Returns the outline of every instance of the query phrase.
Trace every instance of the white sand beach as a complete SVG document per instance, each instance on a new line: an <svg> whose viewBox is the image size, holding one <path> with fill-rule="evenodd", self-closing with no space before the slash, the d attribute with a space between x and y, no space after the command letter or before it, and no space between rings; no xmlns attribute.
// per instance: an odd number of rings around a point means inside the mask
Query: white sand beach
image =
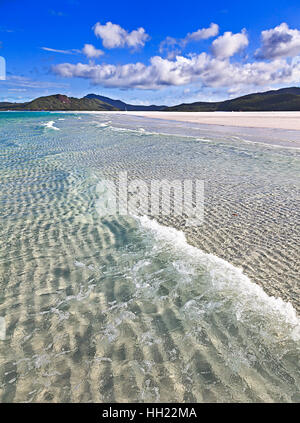
<svg viewBox="0 0 300 423"><path fill-rule="evenodd" d="M122 112L133 115L159 119L205 124L242 127L265 128L291 130L300 130L300 112L151 112Z"/></svg>

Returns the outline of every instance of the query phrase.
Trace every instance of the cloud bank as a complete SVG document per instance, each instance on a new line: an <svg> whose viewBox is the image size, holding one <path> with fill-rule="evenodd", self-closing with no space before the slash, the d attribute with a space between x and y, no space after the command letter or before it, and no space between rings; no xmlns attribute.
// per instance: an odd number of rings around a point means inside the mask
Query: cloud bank
<svg viewBox="0 0 300 423"><path fill-rule="evenodd" d="M53 67L53 71L60 76L68 78L76 77L88 80L93 84L109 88L135 88L145 90L157 90L165 87L195 84L200 87L222 88L230 92L257 87L269 87L276 85L299 83L300 79L300 57L289 58L300 53L300 31L288 27L285 23L261 33L261 46L255 53L256 60L247 62L234 60L233 56L245 50L249 44L248 36L245 29L238 33L226 32L214 40L211 45L211 54L206 52L184 56L176 49L183 46L191 40L197 41L217 36L219 32L219 26L213 23L207 28L203 28L189 34L180 41L168 36L161 46L161 52L167 47L171 47L173 51L166 59L158 55L150 58L147 64L140 62L123 64L67 63L62 63ZM144 45L148 37L143 28L134 31L128 32L119 26L109 22L104 25L97 23L94 27L95 34L102 38L103 45L108 48L123 47L136 47ZM91 58L101 54L93 45L85 45L86 55Z"/></svg>
<svg viewBox="0 0 300 423"><path fill-rule="evenodd" d="M93 84L107 87L153 89L159 89L168 86L177 86L200 82L203 86L212 87L252 86L263 86L274 84L289 83L300 80L300 63L289 63L281 58L271 62L258 62L242 64L238 63L232 63L228 60L223 60L211 56L206 53L202 53L188 58L178 55L175 60L164 59L158 56L151 57L149 66L139 62L122 65L100 64L85 64L81 63L75 64L65 63L57 65L53 69L56 74L65 77L78 77L90 80Z"/></svg>

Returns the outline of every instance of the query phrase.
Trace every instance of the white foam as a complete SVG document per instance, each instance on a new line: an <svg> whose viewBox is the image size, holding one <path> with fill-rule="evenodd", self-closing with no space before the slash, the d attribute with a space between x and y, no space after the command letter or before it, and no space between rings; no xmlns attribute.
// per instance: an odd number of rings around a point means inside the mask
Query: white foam
<svg viewBox="0 0 300 423"><path fill-rule="evenodd" d="M118 127L109 125L108 128L112 130L112 131L121 132L132 133L140 136L145 135L157 135L157 133L147 131L143 128L141 127L137 129L132 129L124 127Z"/></svg>
<svg viewBox="0 0 300 423"><path fill-rule="evenodd" d="M92 121L90 122L96 125L94 126L101 128L106 128L111 126L109 125L113 122L109 120L109 121L100 122L98 121Z"/></svg>
<svg viewBox="0 0 300 423"><path fill-rule="evenodd" d="M54 123L54 121L49 121L49 122L42 124L43 126L49 129L57 130L61 130L60 129L54 126L55 121Z"/></svg>
<svg viewBox="0 0 300 423"><path fill-rule="evenodd" d="M236 267L222 259L211 254L208 254L197 248L187 243L184 233L173 228L164 226L146 216L137 217L142 227L152 232L161 245L165 245L169 248L179 250L182 255L182 257L192 259L195 264L203 266L209 274L211 281L214 290L222 291L233 298L236 306L235 311L237 320L242 320L249 313L257 310L258 315L271 315L272 321L280 330L283 324L289 335L294 341L300 340L300 320L292 304L284 301L280 298L276 298L267 294L260 286L253 282L244 274L242 269Z"/></svg>

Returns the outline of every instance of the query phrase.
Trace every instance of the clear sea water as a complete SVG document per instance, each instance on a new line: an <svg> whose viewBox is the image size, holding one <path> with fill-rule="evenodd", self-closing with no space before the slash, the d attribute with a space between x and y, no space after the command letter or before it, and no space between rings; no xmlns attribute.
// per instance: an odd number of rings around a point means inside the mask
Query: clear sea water
<svg viewBox="0 0 300 423"><path fill-rule="evenodd" d="M292 145L295 134L265 131L242 134L242 130L194 126L114 114L22 113L1 113L0 120L0 402L7 402L283 402L300 402L300 323L297 311L299 307L299 150L283 147L284 141ZM124 169L133 178L202 178L205 182L205 223L200 228L184 228L180 219L165 218L153 220L146 216L99 216L94 208L99 196L95 187L102 177L112 177ZM274 139L281 141L275 148L269 144Z"/></svg>

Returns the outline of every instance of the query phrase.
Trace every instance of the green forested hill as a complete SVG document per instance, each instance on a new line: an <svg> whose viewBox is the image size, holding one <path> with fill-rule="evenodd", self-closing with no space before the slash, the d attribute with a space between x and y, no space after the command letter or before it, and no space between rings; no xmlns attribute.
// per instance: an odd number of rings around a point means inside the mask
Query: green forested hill
<svg viewBox="0 0 300 423"><path fill-rule="evenodd" d="M287 88L260 93L251 94L236 98L237 99L228 100L220 102L198 102L187 104L183 104L163 109L166 111L200 111L275 111L300 111L300 88L296 87L290 87L292 88Z"/></svg>
<svg viewBox="0 0 300 423"><path fill-rule="evenodd" d="M38 98L26 103L16 103L0 102L0 110L7 110L58 111L62 110L69 111L112 111L125 110L144 111L146 110L200 112L221 111L300 111L300 88L296 87L286 88L259 93L250 94L233 99L217 102L198 102L182 104L170 107L162 106L147 106L131 105L118 100L113 100L108 97L91 94L79 99L60 94L52 95Z"/></svg>
<svg viewBox="0 0 300 423"><path fill-rule="evenodd" d="M115 100L108 97L103 96L95 94L89 94L84 98L93 98L98 99L115 107L123 111L160 111L166 108L166 106L162 105L137 105L126 103L120 100Z"/></svg>
<svg viewBox="0 0 300 423"><path fill-rule="evenodd" d="M22 110L39 111L43 110L48 111L58 111L62 110L73 111L114 111L119 109L112 106L97 99L93 99L83 98L80 99L59 94L55 94L57 95L53 95L37 98L30 102L24 103L15 103L0 105L0 110Z"/></svg>

